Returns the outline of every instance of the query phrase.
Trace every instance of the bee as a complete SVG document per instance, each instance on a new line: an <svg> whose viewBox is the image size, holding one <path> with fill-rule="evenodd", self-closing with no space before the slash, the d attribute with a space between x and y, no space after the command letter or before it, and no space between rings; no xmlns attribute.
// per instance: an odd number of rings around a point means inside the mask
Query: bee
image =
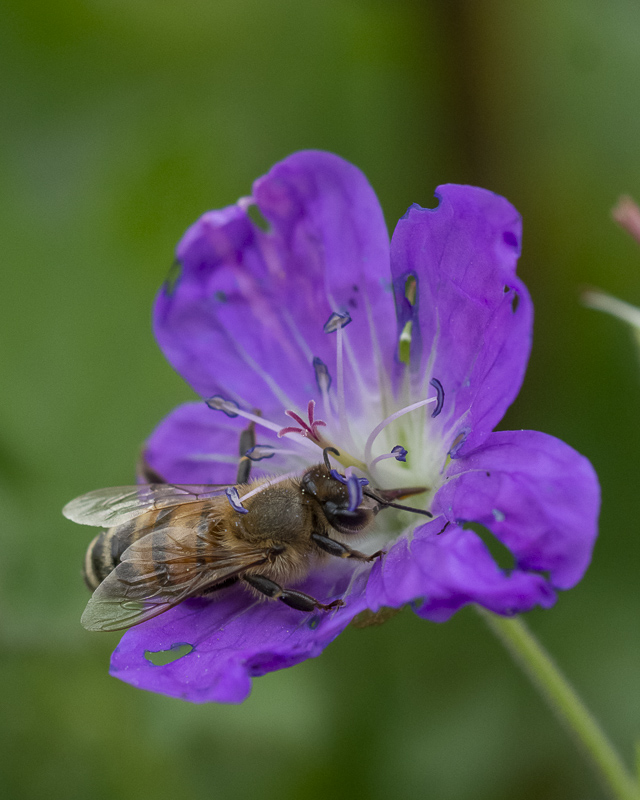
<svg viewBox="0 0 640 800"><path fill-rule="evenodd" d="M80 620L87 630L114 631L137 625L164 612L188 598L210 594L240 582L256 595L278 600L299 611L332 610L345 604L339 599L324 603L298 590L284 587L304 580L313 565L331 556L370 562L382 556L382 550L368 556L337 539L365 532L372 524L378 512L385 507L408 508L393 501L426 490L422 488L387 490L360 489L356 505L346 478L331 469L328 453L340 454L333 448L324 449L324 463L312 466L299 475L260 479L248 484L251 461L245 453L254 431L243 431L237 485L177 485L166 483L151 483L93 491L68 503L62 513L74 522L107 528L89 544L84 563L84 579L93 594ZM429 511L406 509L430 516Z"/></svg>

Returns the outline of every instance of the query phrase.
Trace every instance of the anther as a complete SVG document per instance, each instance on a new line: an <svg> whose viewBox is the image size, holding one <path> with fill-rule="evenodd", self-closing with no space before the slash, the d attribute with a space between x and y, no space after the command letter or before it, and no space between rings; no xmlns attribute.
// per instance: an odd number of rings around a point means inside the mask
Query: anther
<svg viewBox="0 0 640 800"><path fill-rule="evenodd" d="M252 461L258 461L271 458L275 455L276 451L274 447L267 445L256 445L245 452L244 455Z"/></svg>
<svg viewBox="0 0 640 800"><path fill-rule="evenodd" d="M437 399L436 406L434 410L431 415L432 419L436 417L441 413L444 402L444 390L442 385L438 379L434 378L430 380L430 384L436 391L437 395Z"/></svg>
<svg viewBox="0 0 640 800"><path fill-rule="evenodd" d="M239 513L244 514L248 513L248 509L244 508L242 505L237 488L235 487L228 487L225 492L230 504L235 511Z"/></svg>
<svg viewBox="0 0 640 800"><path fill-rule="evenodd" d="M365 478L360 478L353 474L351 466L345 470L344 476L334 469L330 470L330 475L341 483L347 486L349 501L348 511L355 511L361 503L363 498L363 486L369 485L369 481Z"/></svg>
<svg viewBox="0 0 640 800"><path fill-rule="evenodd" d="M239 406L234 401L226 400L218 394L204 401L211 409L223 411L229 417L233 418L238 416L237 410Z"/></svg>
<svg viewBox="0 0 640 800"><path fill-rule="evenodd" d="M350 314L346 311L342 312L333 312L323 327L323 331L326 333L331 333L345 327L352 321Z"/></svg>
<svg viewBox="0 0 640 800"><path fill-rule="evenodd" d="M332 380L326 365L319 357L313 357L313 364L316 380L319 390L323 393L328 392L332 382Z"/></svg>
<svg viewBox="0 0 640 800"><path fill-rule="evenodd" d="M370 466L372 467L379 462L386 459L393 458L400 462L406 462L406 457L408 452L405 448L400 445L395 445L392 449L390 453L384 454L377 457L372 461Z"/></svg>

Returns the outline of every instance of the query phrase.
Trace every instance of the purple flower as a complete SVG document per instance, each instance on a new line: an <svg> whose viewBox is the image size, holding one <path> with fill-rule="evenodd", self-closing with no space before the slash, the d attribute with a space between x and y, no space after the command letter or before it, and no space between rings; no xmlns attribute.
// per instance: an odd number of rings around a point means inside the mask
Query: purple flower
<svg viewBox="0 0 640 800"><path fill-rule="evenodd" d="M161 291L154 312L156 337L168 360L205 401L180 406L161 423L147 444L149 465L168 481L179 483L235 483L239 434L250 418L258 421L253 477L299 472L322 460L322 446L336 446L352 504L357 502L365 476L374 487L427 486L429 490L410 499L434 514L433 520L388 508L380 514L375 531L357 546L371 554L382 547L387 554L371 563L335 558L312 571L299 588L326 603L342 597L344 607L309 614L273 601L258 602L244 587L231 588L218 600L196 597L127 632L112 657L112 674L139 687L194 701L241 702L250 692L251 678L317 656L361 611L411 604L418 616L442 622L467 603L477 603L499 614L510 615L554 604L557 590L573 587L586 571L595 538L600 493L590 462L561 441L534 431L492 432L521 387L531 343L532 303L515 271L521 236L520 216L505 199L475 186L440 186L435 210L412 205L397 225L390 244L378 200L360 170L332 154L311 151L292 154L254 184L252 196L222 210L207 212L188 230L177 248L180 277ZM479 535L467 526L470 521L486 527L513 555L513 568L500 569ZM153 665L149 654L185 646L189 653L164 666ZM268 232L253 222L247 211L254 204L269 224Z"/></svg>

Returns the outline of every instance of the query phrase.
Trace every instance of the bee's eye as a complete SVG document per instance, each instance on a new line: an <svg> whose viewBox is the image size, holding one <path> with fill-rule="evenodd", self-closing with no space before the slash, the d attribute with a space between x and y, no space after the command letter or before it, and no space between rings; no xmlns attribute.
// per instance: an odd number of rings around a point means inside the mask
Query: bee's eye
<svg viewBox="0 0 640 800"><path fill-rule="evenodd" d="M355 533L364 529L372 522L373 515L370 509L358 508L352 511L339 506L334 501L328 501L323 504L323 509L328 522L334 528L338 531L345 534Z"/></svg>

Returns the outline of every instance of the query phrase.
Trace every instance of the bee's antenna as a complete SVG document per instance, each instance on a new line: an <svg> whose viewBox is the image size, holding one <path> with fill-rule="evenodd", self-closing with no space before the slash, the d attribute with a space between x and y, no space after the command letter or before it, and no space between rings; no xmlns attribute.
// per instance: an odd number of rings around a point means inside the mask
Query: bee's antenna
<svg viewBox="0 0 640 800"><path fill-rule="evenodd" d="M334 455L339 457L340 453L336 448L332 447L325 447L323 450L323 455L324 463L328 471L331 471L332 468L329 459L329 453L335 454Z"/></svg>
<svg viewBox="0 0 640 800"><path fill-rule="evenodd" d="M384 499L378 496L369 490L363 489L363 494L377 501L382 506L395 508L401 510L405 510L410 512L420 514L432 518L433 514L429 511L422 509L418 509L393 502Z"/></svg>

